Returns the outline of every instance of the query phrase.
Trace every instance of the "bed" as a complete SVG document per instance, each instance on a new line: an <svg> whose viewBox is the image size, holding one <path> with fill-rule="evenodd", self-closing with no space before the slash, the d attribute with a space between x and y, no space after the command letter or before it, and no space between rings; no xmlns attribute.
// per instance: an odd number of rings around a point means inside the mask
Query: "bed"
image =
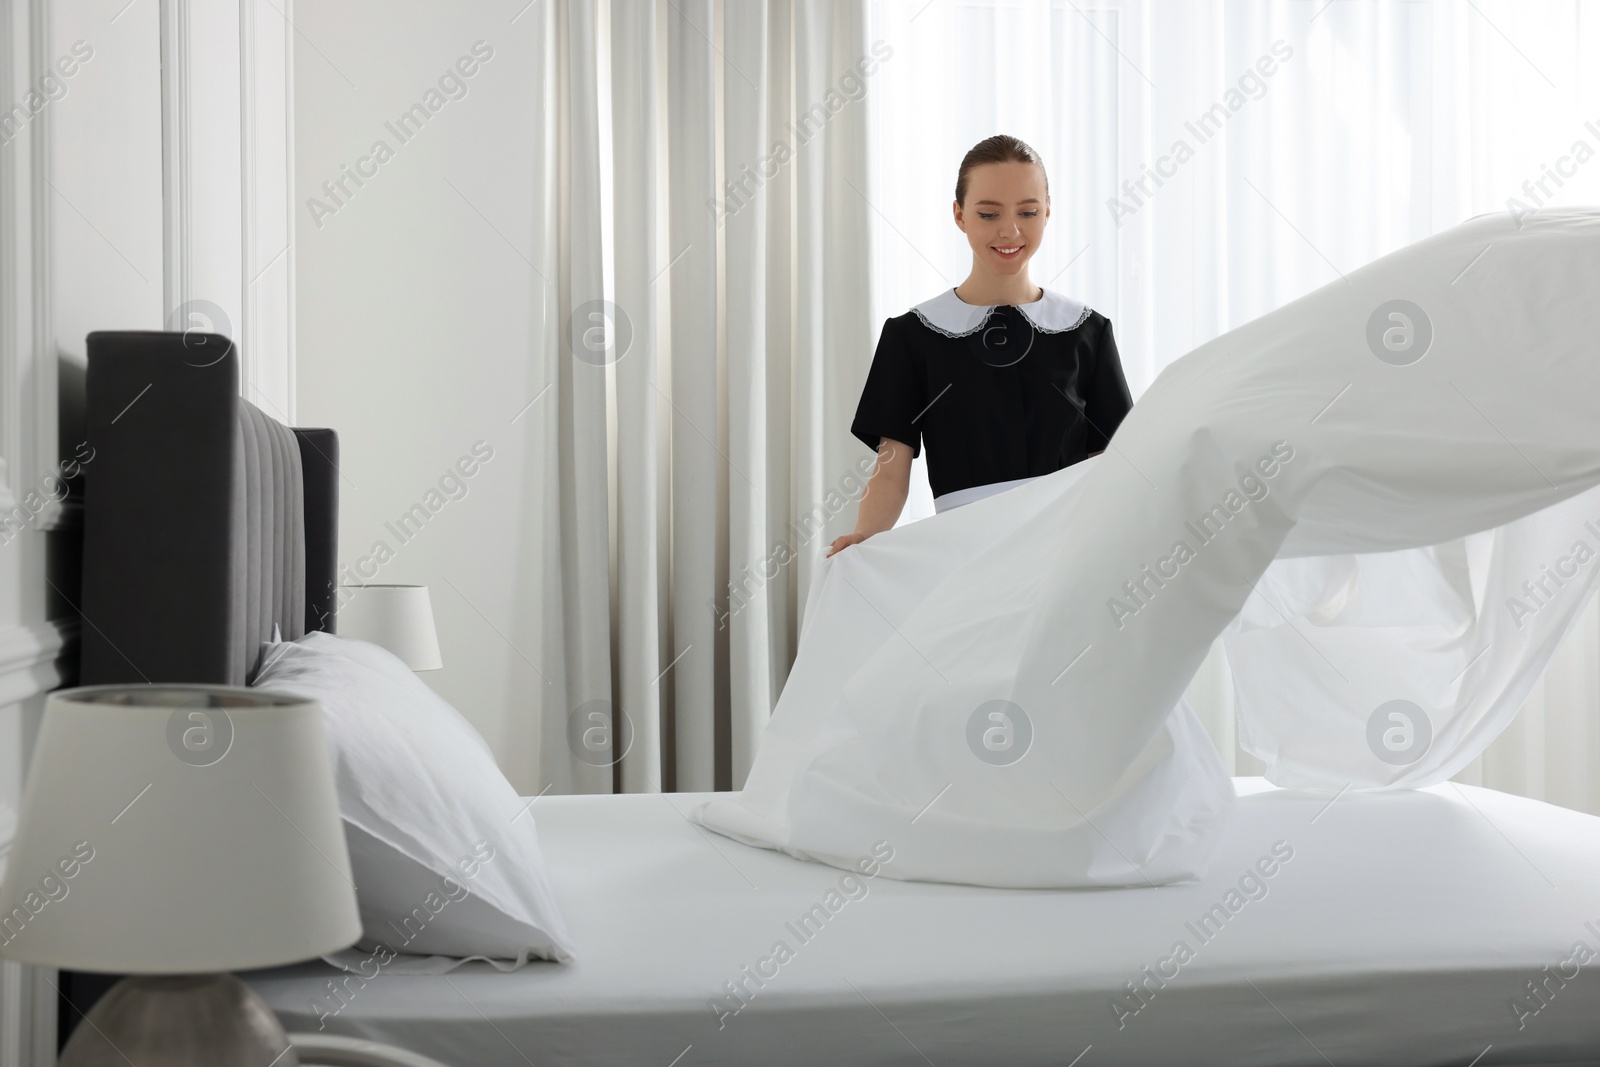
<svg viewBox="0 0 1600 1067"><path fill-rule="evenodd" d="M578 953L570 964L536 962L512 974L471 963L444 975L353 978L320 961L243 975L291 1029L384 1041L452 1065L931 1064L1574 1064L1600 1061L1600 928L1600 818L1493 791L1449 784L1387 796L1298 794L1242 777L1238 818L1203 881L1150 888L1078 891L1006 890L861 877L735 842L690 823L684 813L711 794L541 796L530 807ZM202 367L177 334L98 334L90 336L89 420L97 457L86 482L83 681L245 682L256 643L276 623L286 636L334 627L337 437L332 431L292 431L239 398L235 350ZM162 610L134 610L141 596Z"/></svg>
<svg viewBox="0 0 1600 1067"><path fill-rule="evenodd" d="M704 795L544 796L532 806L579 955L570 965L536 964L509 975L471 964L443 977L382 976L351 986L342 1011L325 984L339 973L320 963L245 976L293 1030L327 1030L382 1040L453 1063L484 1065L763 1064L1301 1064L1577 1064L1600 1058L1600 980L1579 971L1538 1005L1524 986L1558 970L1579 940L1600 949L1600 819L1493 791L1451 784L1398 796L1347 795L1334 801L1239 778L1240 816L1206 880L1152 889L1081 891L1000 890L876 879L827 919L794 932L844 872L735 843L690 825L683 813ZM794 958L756 969L780 939ZM1252 897L1226 897L1253 870ZM729 996L725 983L745 983L747 1008ZM1519 1019L1509 1006L1521 996L1538 1010ZM1193 959L1173 959L1176 941L1188 942Z"/></svg>

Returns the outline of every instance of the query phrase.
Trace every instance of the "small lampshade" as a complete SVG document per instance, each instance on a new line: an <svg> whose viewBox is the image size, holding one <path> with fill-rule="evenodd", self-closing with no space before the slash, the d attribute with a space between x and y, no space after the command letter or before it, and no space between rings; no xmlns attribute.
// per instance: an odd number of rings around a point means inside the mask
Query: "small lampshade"
<svg viewBox="0 0 1600 1067"><path fill-rule="evenodd" d="M61 968L147 975L231 971L306 960L354 944L362 931L320 706L300 696L268 690L198 685L103 685L50 692L24 790L18 830L0 890L0 956Z"/></svg>
<svg viewBox="0 0 1600 1067"><path fill-rule="evenodd" d="M336 626L339 635L373 643L392 653L414 671L436 670L443 666L427 585L349 584L341 587L343 594L337 609Z"/></svg>

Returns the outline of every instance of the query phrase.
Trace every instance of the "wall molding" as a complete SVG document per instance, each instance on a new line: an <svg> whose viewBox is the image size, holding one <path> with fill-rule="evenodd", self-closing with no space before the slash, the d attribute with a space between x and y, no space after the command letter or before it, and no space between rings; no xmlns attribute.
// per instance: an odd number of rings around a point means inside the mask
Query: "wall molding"
<svg viewBox="0 0 1600 1067"><path fill-rule="evenodd" d="M49 188L52 118L48 107L33 119L27 132L13 143L1 226L5 227L0 275L5 291L5 307L0 313L0 332L4 333L3 390L8 396L6 484L14 489L13 501L22 501L56 467L58 447L57 370L50 283L53 216ZM57 997L54 970L0 961L0 1067L48 1067L56 1062ZM78 622L13 621L0 631L0 708L20 704L62 684L59 657L76 635ZM30 86L49 65L48 0L31 0L25 5L8 5L3 48L7 61ZM0 866L7 859L16 828L16 812L8 798L0 801ZM35 530L58 525L66 511L55 503L35 517ZM40 546L13 546L14 553L28 547L27 556L44 567L47 554ZM23 742L21 731L8 739ZM26 18L25 30L14 19Z"/></svg>
<svg viewBox="0 0 1600 1067"><path fill-rule="evenodd" d="M76 617L36 624L21 624L0 628L0 708L9 708L47 693L61 685L64 679L58 665L63 652L75 644L81 625ZM0 797L0 878L3 874L16 827L17 812L8 801Z"/></svg>
<svg viewBox="0 0 1600 1067"><path fill-rule="evenodd" d="M27 475L37 484L48 475L56 472L59 459L59 397L56 338L54 324L52 235L54 228L54 201L49 195L54 121L49 114L42 114L34 129L30 167L30 212L31 316L29 320L30 369L33 381L33 425L32 446L25 457ZM29 0L31 69L37 73L51 70L50 7L48 0ZM44 517L48 525L59 519L58 505L50 504Z"/></svg>
<svg viewBox="0 0 1600 1067"><path fill-rule="evenodd" d="M27 500L31 492L47 493L43 478L55 471L58 458L58 370L50 283L53 222L50 170L53 108L43 105L12 138L0 160L0 371L0 491L8 509ZM0 864L4 863L15 833L20 771L27 757L31 732L22 721L30 712L18 706L61 684L60 655L76 635L77 620L64 624L24 617L48 600L26 595L5 597L0 618L0 708L16 710L0 720L0 746L6 746L5 788L0 789ZM55 1063L57 1003L53 971L0 960L0 1067L47 1067ZM5 106L24 100L50 69L50 0L26 0L0 5L0 68L8 75L0 88ZM30 538L0 550L5 581L32 594L43 579L50 555L42 539ZM65 512L54 505L34 517L33 528L58 523Z"/></svg>
<svg viewBox="0 0 1600 1067"><path fill-rule="evenodd" d="M10 850L15 836L17 822L17 812L8 804L0 801L0 879L3 879L9 857Z"/></svg>
<svg viewBox="0 0 1600 1067"><path fill-rule="evenodd" d="M19 1067L50 1067L55 1064L56 972L52 969L30 966L4 959L0 964L0 1064Z"/></svg>
<svg viewBox="0 0 1600 1067"><path fill-rule="evenodd" d="M192 296L190 243L193 230L191 215L190 138L189 105L190 81L189 44L189 8L187 0L160 0L160 66L162 103L163 273L164 322Z"/></svg>
<svg viewBox="0 0 1600 1067"><path fill-rule="evenodd" d="M285 268L288 280L284 297L286 415L283 421L290 426L297 425L297 337L296 314L297 217L295 198L296 166L295 137L296 96L295 89L295 33L290 29L283 33L284 118L286 134L284 149L285 178L283 204L287 243ZM295 13L295 0L280 0L285 26L292 27L292 19Z"/></svg>
<svg viewBox="0 0 1600 1067"><path fill-rule="evenodd" d="M24 331L17 307L19 292L25 292L25 281L11 276L11 268L21 261L17 243L19 225L25 218L25 193L19 188L23 170L8 159L6 173L0 180L0 261L7 265L0 275L0 379L9 386L19 381L18 362ZM12 481L20 442L21 407L16 388L0 389L0 508L9 510L21 495ZM17 98L18 80L25 84L31 75L31 65L21 63L13 64L19 50L13 38L17 28L9 5L0 9L0 55L7 57L2 69L11 75L0 88L7 102ZM12 152L21 151L31 138L26 130L14 138Z"/></svg>
<svg viewBox="0 0 1600 1067"><path fill-rule="evenodd" d="M13 960L0 960L0 1067L51 1067L56 1061L58 991L54 969L24 965ZM62 652L75 643L80 621L74 619L14 625L0 629L0 708L13 707L58 687L63 682L59 662ZM0 798L0 878L4 875L17 826L17 813L11 803ZM11 738L21 741L20 732Z"/></svg>
<svg viewBox="0 0 1600 1067"><path fill-rule="evenodd" d="M293 121L293 0L264 3L260 0L238 0L240 185L241 205L239 323L235 334L242 356L241 393L284 423L294 425L294 291L295 243Z"/></svg>
<svg viewBox="0 0 1600 1067"><path fill-rule="evenodd" d="M256 170L258 163L257 84L255 8L254 0L238 0L239 38L240 173L241 229L240 321L235 336L243 356L241 388L247 397L261 392L261 361L255 356L262 346L256 290L256 263L258 256L258 227L256 223L259 196Z"/></svg>
<svg viewBox="0 0 1600 1067"><path fill-rule="evenodd" d="M62 683L63 677L57 662L63 653L76 639L80 624L76 618L41 623L16 625L0 630L0 707L9 707L54 689Z"/></svg>

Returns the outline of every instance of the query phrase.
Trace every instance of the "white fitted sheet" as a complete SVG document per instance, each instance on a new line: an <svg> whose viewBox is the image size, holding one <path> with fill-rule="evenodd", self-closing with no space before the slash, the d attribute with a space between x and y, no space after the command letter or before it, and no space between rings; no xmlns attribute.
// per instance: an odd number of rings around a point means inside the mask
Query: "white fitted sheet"
<svg viewBox="0 0 1600 1067"><path fill-rule="evenodd" d="M806 941L786 926L840 885L847 872L735 842L691 824L683 814L710 793L541 797L532 807L577 957L567 965L539 961L508 975L474 963L440 977L378 975L333 1016L311 1005L338 972L321 963L244 974L292 1030L326 1030L393 1043L460 1067L790 1064L1068 1065L1139 1064L1470 1064L1568 1064L1600 1062L1600 819L1540 802L1453 783L1389 794L1321 795L1280 790L1259 779L1239 778L1239 811L1204 881L1134 889L1014 890L872 878ZM739 1013L719 1019L709 1004L783 940L793 951ZM1193 957L1162 968L1169 977L1137 1013L1119 1018L1113 1003L1169 954L1181 938ZM1225 896L1281 840L1294 850L1250 898ZM1511 1006L1530 980L1547 980L1546 1003L1520 1021ZM1205 941L1191 927L1214 903L1238 909ZM1564 965L1580 941L1598 958Z"/></svg>

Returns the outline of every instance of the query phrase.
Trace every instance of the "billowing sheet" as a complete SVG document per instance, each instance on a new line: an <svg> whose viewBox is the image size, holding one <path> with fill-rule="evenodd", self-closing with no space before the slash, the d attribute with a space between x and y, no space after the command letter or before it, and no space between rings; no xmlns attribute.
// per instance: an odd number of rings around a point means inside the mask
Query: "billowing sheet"
<svg viewBox="0 0 1600 1067"><path fill-rule="evenodd" d="M1228 826L1234 796L1216 751L1181 695L1219 633L1234 670L1244 746L1268 761L1273 783L1332 791L1426 785L1448 778L1503 729L1594 588L1600 507L1600 212L1575 210L1480 217L1385 257L1204 345L1168 366L1135 405L1104 455L846 549L816 570L798 655L743 789L693 809L699 823L737 839L845 868L887 841L895 853L881 872L893 878L1021 887L1161 884L1199 876Z"/></svg>

